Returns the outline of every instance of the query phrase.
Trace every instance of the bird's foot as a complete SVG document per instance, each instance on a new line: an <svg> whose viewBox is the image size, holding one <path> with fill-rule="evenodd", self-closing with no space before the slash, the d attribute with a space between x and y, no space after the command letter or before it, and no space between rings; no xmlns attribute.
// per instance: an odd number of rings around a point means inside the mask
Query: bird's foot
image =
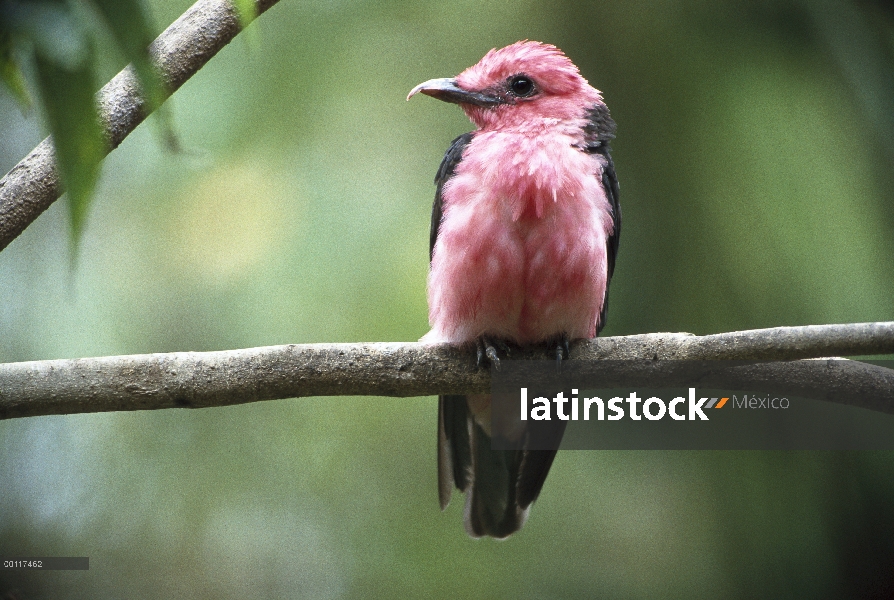
<svg viewBox="0 0 894 600"><path fill-rule="evenodd" d="M497 348L507 356L511 354L509 346L503 340L492 340L483 336L476 339L476 363L477 367L481 367L485 357L490 362L494 369L499 370L501 366Z"/></svg>
<svg viewBox="0 0 894 600"><path fill-rule="evenodd" d="M561 373L561 366L563 359L567 359L570 358L570 341L567 334L563 333L554 341L548 345L548 352L553 351L556 361L556 371Z"/></svg>

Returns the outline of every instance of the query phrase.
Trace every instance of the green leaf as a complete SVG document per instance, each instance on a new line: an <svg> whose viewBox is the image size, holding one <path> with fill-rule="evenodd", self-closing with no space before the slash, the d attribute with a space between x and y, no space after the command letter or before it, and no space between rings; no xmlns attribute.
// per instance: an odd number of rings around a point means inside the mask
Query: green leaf
<svg viewBox="0 0 894 600"><path fill-rule="evenodd" d="M97 9L108 25L119 49L132 64L139 79L147 103L146 114L156 113L162 137L169 148L175 151L179 147L170 111L163 106L167 94L162 81L152 63L147 49L153 40L153 33L139 0L93 0Z"/></svg>
<svg viewBox="0 0 894 600"><path fill-rule="evenodd" d="M259 43L258 30L255 28L248 29L248 27L258 16L256 4L254 0L231 0L236 10L242 32L240 36L245 42L249 50L256 49Z"/></svg>
<svg viewBox="0 0 894 600"><path fill-rule="evenodd" d="M92 52L88 50L89 59L76 66L58 64L38 50L35 54L35 62L38 80L48 124L52 134L61 178L68 193L72 250L74 258L99 172L100 164L106 152L95 104Z"/></svg>
<svg viewBox="0 0 894 600"><path fill-rule="evenodd" d="M257 16L257 9L254 0L231 0L237 11L242 29L245 29Z"/></svg>
<svg viewBox="0 0 894 600"><path fill-rule="evenodd" d="M66 3L57 1L45 1L41 2L29 1L9 2L0 1L0 8L5 8L0 18L6 18L7 22L2 27L16 35L15 41L26 40L29 46L33 44L37 52L56 63L72 68L82 64L90 58L89 40L83 26Z"/></svg>
<svg viewBox="0 0 894 600"><path fill-rule="evenodd" d="M0 78L10 91L16 98L25 110L31 107L31 99L29 94L25 85L24 77L19 66L16 62L12 54L12 41L10 33L5 30L0 30Z"/></svg>
<svg viewBox="0 0 894 600"><path fill-rule="evenodd" d="M120 50L132 64L140 81L147 103L147 113L154 111L164 102L165 94L161 80L153 66L149 57L148 48L154 37L139 0L92 0L106 22Z"/></svg>

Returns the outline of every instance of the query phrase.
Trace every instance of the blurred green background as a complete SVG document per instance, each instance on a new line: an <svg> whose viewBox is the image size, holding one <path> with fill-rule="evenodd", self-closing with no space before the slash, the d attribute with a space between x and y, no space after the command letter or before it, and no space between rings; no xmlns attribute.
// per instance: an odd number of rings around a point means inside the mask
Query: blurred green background
<svg viewBox="0 0 894 600"><path fill-rule="evenodd" d="M168 100L183 151L169 151L152 117L106 159L74 271L70 269L66 209L59 201L0 255L0 362L151 352L224 349L287 343L416 340L427 331L425 287L432 178L450 139L472 128L458 108L425 98L403 101L409 89L424 79L454 75L488 51L526 37L562 47L604 96L619 127L613 155L621 185L624 226L605 335L665 331L716 332L748 328L894 319L894 14L888 3L796 0L767 1L486 2L282 0ZM461 525L461 497L441 515L435 492L435 399L326 398L278 401L225 408L45 417L0 422L0 555L90 556L89 572L0 573L0 598L552 597L877 598L894 596L894 456L889 453L726 452L561 452L526 527L509 541L469 540ZM17 163L46 133L34 112L25 115L7 92L0 92L0 173ZM190 6L189 0L148 2L158 32ZM124 65L120 55L102 54L102 84Z"/></svg>

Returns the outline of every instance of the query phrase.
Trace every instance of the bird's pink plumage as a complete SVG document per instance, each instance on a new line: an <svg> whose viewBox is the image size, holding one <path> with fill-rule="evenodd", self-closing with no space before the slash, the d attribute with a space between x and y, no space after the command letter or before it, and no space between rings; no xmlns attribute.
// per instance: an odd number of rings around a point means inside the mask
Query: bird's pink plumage
<svg viewBox="0 0 894 600"><path fill-rule="evenodd" d="M491 52L456 78L457 84L466 89L485 89L521 72L531 75L542 89L536 100L492 108L462 105L478 129L443 192L443 215L432 259L429 280L430 331L422 341L464 343L484 335L525 344L547 341L565 333L572 339L594 337L607 283L606 241L612 230L611 210L599 179L606 160L600 155L581 152L588 109L602 100L599 93L580 76L576 67L555 47L534 42L522 42Z"/></svg>

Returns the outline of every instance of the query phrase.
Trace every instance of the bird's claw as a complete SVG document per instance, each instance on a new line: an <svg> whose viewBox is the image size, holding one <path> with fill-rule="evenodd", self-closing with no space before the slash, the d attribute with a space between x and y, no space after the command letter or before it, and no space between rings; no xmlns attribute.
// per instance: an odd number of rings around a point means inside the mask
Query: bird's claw
<svg viewBox="0 0 894 600"><path fill-rule="evenodd" d="M511 353L508 345L504 342L496 340L492 341L486 338L482 337L476 341L476 365L481 368L485 356L495 370L500 370L501 364L497 349L498 346L507 356Z"/></svg>
<svg viewBox="0 0 894 600"><path fill-rule="evenodd" d="M570 341L567 335L563 333L556 342L555 350L556 368L556 372L561 372L561 366L563 359L567 359L570 358Z"/></svg>
<svg viewBox="0 0 894 600"><path fill-rule="evenodd" d="M486 354L489 361L491 362L495 369L500 370L500 360L497 353L496 349L492 346L488 346L486 349Z"/></svg>

